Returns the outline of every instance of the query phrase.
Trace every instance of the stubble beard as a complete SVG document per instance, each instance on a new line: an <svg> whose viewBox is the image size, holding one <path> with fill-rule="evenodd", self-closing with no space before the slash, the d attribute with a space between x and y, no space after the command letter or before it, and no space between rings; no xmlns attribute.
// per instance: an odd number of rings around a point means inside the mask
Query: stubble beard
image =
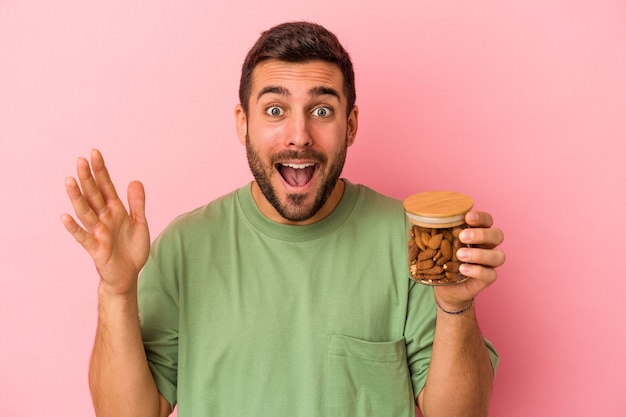
<svg viewBox="0 0 626 417"><path fill-rule="evenodd" d="M324 155L309 148L301 151L289 150L270 156L269 164L265 164L259 154L251 143L250 138L246 134L246 151L249 167L262 193L267 200L284 219L293 222L301 222L312 218L324 205L331 195L339 179L344 166L347 153L347 138L331 166L321 186L317 191L312 203L307 205L307 195L298 193L287 194L285 203L281 202L271 181L271 176L275 171L275 161L289 159L304 159L316 161L319 165L320 169L326 165L328 158Z"/></svg>

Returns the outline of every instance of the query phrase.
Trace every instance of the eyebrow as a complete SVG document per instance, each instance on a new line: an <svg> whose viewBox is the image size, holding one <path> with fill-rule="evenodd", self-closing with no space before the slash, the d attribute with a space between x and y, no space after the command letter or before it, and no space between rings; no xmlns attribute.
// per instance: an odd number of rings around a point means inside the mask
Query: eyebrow
<svg viewBox="0 0 626 417"><path fill-rule="evenodd" d="M309 92L310 95L315 96L329 95L334 96L339 100L340 100L340 96L338 92L338 91L333 88L327 87L320 86L316 87L313 87Z"/></svg>
<svg viewBox="0 0 626 417"><path fill-rule="evenodd" d="M290 96L290 92L286 88L278 86L267 86L260 90L260 91L257 96L257 100L261 98L261 96L265 95L266 94L275 94L285 96Z"/></svg>
<svg viewBox="0 0 626 417"><path fill-rule="evenodd" d="M291 95L290 91L284 87L278 86L267 86L260 90L257 96L257 100L261 98L264 94L275 94L285 96L287 97ZM309 95L317 97L317 96L330 95L335 97L340 101L340 96L337 90L329 87L318 86L310 89L309 91Z"/></svg>

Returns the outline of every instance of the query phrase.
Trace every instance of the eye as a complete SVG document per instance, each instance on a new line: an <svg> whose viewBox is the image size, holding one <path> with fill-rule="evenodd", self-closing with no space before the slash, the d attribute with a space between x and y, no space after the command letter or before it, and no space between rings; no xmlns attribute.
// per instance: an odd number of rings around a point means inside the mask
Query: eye
<svg viewBox="0 0 626 417"><path fill-rule="evenodd" d="M326 118L331 116L332 114L332 109L328 107L319 107L313 110L313 114L317 117L322 118Z"/></svg>
<svg viewBox="0 0 626 417"><path fill-rule="evenodd" d="M283 115L283 111L280 107L276 106L271 106L266 109L266 114L273 117L278 117L282 115Z"/></svg>

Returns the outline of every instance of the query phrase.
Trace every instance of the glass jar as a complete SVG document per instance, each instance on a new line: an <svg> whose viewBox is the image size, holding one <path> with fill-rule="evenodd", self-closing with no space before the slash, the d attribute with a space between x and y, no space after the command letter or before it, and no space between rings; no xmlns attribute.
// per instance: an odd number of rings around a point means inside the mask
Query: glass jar
<svg viewBox="0 0 626 417"><path fill-rule="evenodd" d="M409 277L418 282L428 285L447 285L459 283L468 279L459 272L460 261L456 258L456 253L463 245L459 239L460 232L469 226L465 223L465 215L473 206L473 200L468 196L460 193L447 191L430 191L409 196L404 201L404 209L410 225L409 233L408 250L408 261Z"/></svg>

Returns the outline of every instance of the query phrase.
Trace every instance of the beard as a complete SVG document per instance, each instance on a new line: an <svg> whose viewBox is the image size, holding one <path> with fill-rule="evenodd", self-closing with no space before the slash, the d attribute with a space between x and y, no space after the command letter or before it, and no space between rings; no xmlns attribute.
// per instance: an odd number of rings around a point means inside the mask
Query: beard
<svg viewBox="0 0 626 417"><path fill-rule="evenodd" d="M336 155L322 181L321 185L315 193L313 200L309 202L308 195L300 193L288 193L284 201L280 200L274 187L271 182L271 177L276 170L276 161L292 159L303 159L315 161L318 166L317 171L327 167L328 159L325 155L311 149L305 149L300 151L288 150L270 156L270 161L266 164L251 143L250 138L246 134L246 151L249 167L262 193L267 200L282 217L291 222L301 222L312 218L325 204L335 188L344 166L347 153L347 136L341 149Z"/></svg>

